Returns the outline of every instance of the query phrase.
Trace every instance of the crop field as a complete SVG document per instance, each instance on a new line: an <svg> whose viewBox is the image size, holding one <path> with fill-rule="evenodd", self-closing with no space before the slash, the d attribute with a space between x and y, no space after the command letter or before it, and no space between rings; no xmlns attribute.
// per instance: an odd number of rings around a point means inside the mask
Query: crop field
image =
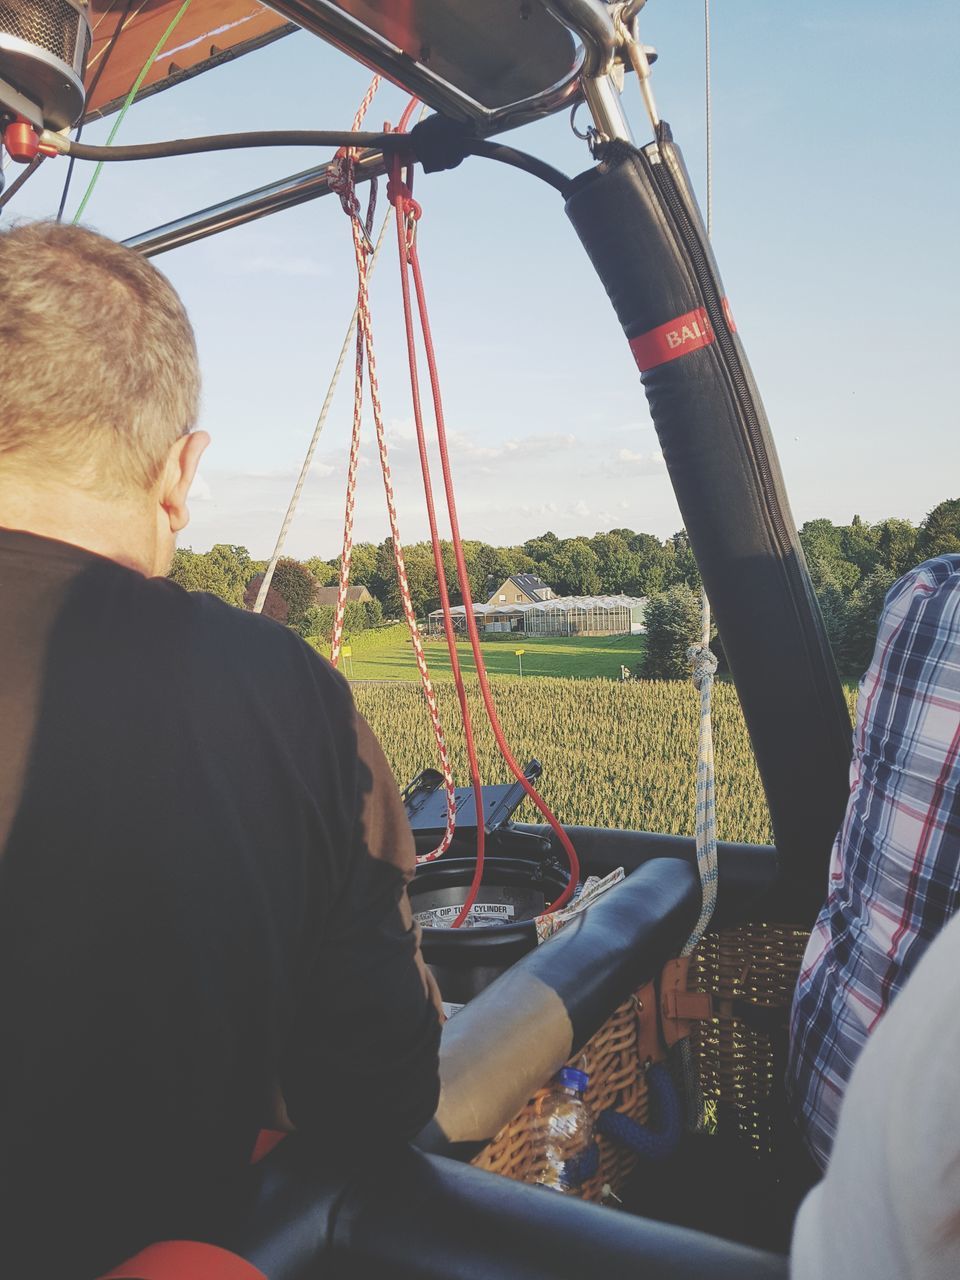
<svg viewBox="0 0 960 1280"><path fill-rule="evenodd" d="M508 741L521 765L534 755L545 766L540 785L545 800L565 823L653 830L675 834L694 833L694 799L699 699L688 682L543 679L493 683L495 700ZM716 758L718 835L722 839L766 843L772 839L768 814L735 688L723 682L715 687L713 722ZM437 767L436 749L425 705L418 686L356 685L355 700L378 737L402 786L424 767ZM438 699L458 786L469 783L455 690L449 682L438 686ZM497 752L474 681L469 690L483 781L507 781L508 773ZM532 805L525 803L517 816L524 821L541 821ZM848 689L847 696L853 711L856 689Z"/></svg>
<svg viewBox="0 0 960 1280"><path fill-rule="evenodd" d="M644 643L643 635L625 636L540 638L518 635L481 642L484 661L490 676L506 680L520 678L520 662L514 650L522 649L522 674L524 680L535 677L555 677L619 679L621 666L632 668L642 656ZM407 629L401 625L361 633L349 640L351 655L342 662L346 674L355 680L403 680L420 682ZM423 638L431 677L438 682L453 678L446 641ZM464 639L458 646L460 664L465 674L475 674L475 667L469 643Z"/></svg>
<svg viewBox="0 0 960 1280"><path fill-rule="evenodd" d="M699 700L691 685L684 682L617 682L545 678L521 682L497 682L493 687L501 721L516 758L522 765L533 755L544 764L541 793L562 822L690 834L694 831L694 796ZM714 729L717 770L718 834L723 839L767 843L771 838L768 815L735 689L726 683L715 688ZM426 708L418 686L358 685L354 690L357 703L378 737L401 785L424 767L437 767L436 749ZM484 782L507 781L507 770L498 755L474 681L469 693ZM458 786L469 783L454 687L438 685L438 700ZM540 821L533 806L526 802L518 815L524 821Z"/></svg>

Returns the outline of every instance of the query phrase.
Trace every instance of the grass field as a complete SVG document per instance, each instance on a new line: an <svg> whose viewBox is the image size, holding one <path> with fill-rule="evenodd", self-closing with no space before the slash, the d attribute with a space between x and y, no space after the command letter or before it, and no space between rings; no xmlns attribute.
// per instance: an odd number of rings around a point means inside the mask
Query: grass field
<svg viewBox="0 0 960 1280"><path fill-rule="evenodd" d="M523 677L604 678L619 681L621 665L632 669L643 654L644 636L568 637L544 639L519 636L482 643L484 662L490 676L506 680L519 678L519 661L514 650L522 648ZM345 673L353 680L419 680L406 627L398 626L361 633L349 642L351 653L343 662ZM432 678L438 681L452 679L448 649L445 640L424 639L425 651ZM469 643L465 640L458 645L460 664L465 674L475 674L475 666Z"/></svg>

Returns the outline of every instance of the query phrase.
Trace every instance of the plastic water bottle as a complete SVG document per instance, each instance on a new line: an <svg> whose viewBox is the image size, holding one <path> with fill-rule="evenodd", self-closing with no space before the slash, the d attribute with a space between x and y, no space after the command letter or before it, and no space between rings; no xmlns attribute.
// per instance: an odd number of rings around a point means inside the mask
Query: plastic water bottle
<svg viewBox="0 0 960 1280"><path fill-rule="evenodd" d="M593 1121L583 1095L590 1079L586 1073L572 1068L564 1068L559 1072L556 1084L536 1103L537 1133L545 1152L545 1165L536 1180L539 1184L570 1195L577 1195L583 1182L596 1169L596 1150L593 1140Z"/></svg>

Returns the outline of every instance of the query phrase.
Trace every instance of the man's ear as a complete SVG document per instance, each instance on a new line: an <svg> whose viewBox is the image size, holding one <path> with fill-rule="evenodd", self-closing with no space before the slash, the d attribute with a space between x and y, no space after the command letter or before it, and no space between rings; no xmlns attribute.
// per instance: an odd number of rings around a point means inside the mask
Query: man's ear
<svg viewBox="0 0 960 1280"><path fill-rule="evenodd" d="M210 436L205 431L196 431L179 438L170 449L161 480L159 504L165 513L172 533L176 534L186 527L189 520L187 499L201 456L210 442Z"/></svg>

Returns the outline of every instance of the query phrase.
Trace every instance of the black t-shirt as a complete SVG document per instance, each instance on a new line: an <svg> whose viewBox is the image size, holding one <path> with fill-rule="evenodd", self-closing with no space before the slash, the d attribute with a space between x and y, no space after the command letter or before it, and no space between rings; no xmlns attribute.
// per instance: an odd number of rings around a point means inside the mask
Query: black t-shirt
<svg viewBox="0 0 960 1280"><path fill-rule="evenodd" d="M0 529L0 1275L85 1280L157 1238L204 1236L242 1178L258 1129L269 1122L279 1089L293 1125L335 1145L411 1136L436 1107L439 1022L403 887L413 870L413 843L390 771L340 676L288 629L66 544Z"/></svg>

